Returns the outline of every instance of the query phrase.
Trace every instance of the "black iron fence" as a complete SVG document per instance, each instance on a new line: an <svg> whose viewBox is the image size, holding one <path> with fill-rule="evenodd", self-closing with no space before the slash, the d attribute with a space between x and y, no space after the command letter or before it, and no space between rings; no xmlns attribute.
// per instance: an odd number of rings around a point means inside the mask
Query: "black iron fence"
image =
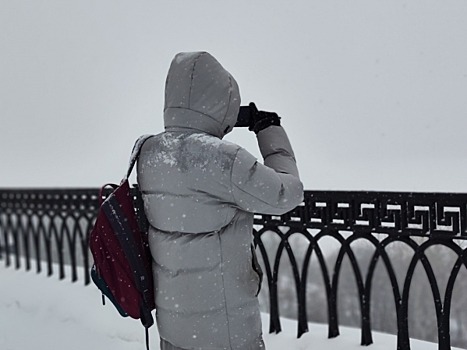
<svg viewBox="0 0 467 350"><path fill-rule="evenodd" d="M88 249L88 234L94 222L98 207L98 201L99 189L0 189L0 258L4 259L7 266L13 265L19 269L23 261L27 270L31 269L34 262L36 271L41 272L45 261L48 276L54 274L54 266L58 266L58 275L60 279L65 278L65 266L71 266L71 278L73 282L78 280L77 266L83 266L88 271L90 264L90 253ZM86 273L84 282L89 285L90 279Z"/></svg>
<svg viewBox="0 0 467 350"><path fill-rule="evenodd" d="M266 278L268 307L270 314L270 332L281 331L280 315L283 287L282 279L287 277L286 284L293 288L299 337L308 330L310 304L315 302L309 297L313 279L320 279L322 283L326 311L330 338L339 335L339 287L348 276L342 273L344 267L351 270L357 292L361 345L372 344L372 309L376 305L372 301L382 290L380 286L375 287L377 266L383 266L389 282L383 288L391 291L389 298L394 309L397 337L397 349L410 349L409 330L409 311L413 300L410 296L415 275L422 271L429 283L428 297L432 300L428 307L434 308L437 337L440 350L451 349L451 330L463 324L452 316L454 291L465 286L465 279L459 277L467 266L467 250L464 243L467 239L467 194L425 193L306 191L304 203L283 216L255 215L254 238ZM95 189L34 190L28 189L0 189L0 258L9 266L21 267L23 262L28 270L35 264L35 270L40 273L44 260L48 275L54 274L54 266L58 266L58 278L65 278L65 266L71 266L71 281L78 280L78 265L89 271L90 259L87 241L97 211L99 191ZM395 243L405 246L411 253L404 268L399 268L402 255L393 255L389 250ZM330 239L339 245L337 249L332 249L322 242ZM439 255L440 251L453 257L451 264L446 264L446 259ZM356 243L362 241L366 243L365 254ZM89 275L84 274L84 284L90 283ZM311 269L313 260L318 268ZM366 262L360 259L366 255ZM460 297L466 298L464 291Z"/></svg>

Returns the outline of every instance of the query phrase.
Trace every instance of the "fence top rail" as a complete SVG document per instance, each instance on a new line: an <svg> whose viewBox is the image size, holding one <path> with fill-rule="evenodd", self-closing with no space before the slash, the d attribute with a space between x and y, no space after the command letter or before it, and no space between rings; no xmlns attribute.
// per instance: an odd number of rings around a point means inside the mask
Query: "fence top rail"
<svg viewBox="0 0 467 350"><path fill-rule="evenodd" d="M443 198L460 199L467 202L467 192L423 192L401 191L381 191L373 190L369 191L363 190L354 191L336 190L312 190L304 190L305 196L310 195L328 197L355 198ZM62 187L58 188L54 187L0 187L0 199L5 195L20 193L21 194L25 193L38 194L44 193L57 194L68 194L73 193L77 194L96 193L100 189L93 187L69 187L71 188ZM132 185L135 187L138 185Z"/></svg>
<svg viewBox="0 0 467 350"><path fill-rule="evenodd" d="M338 191L306 190L303 203L288 213L279 216L255 214L255 224L265 226L288 226L298 231L309 229L351 231L365 233L379 233L403 236L413 236L434 237L442 239L467 239L467 193L448 193L369 191ZM0 212L16 213L48 210L92 212L97 211L99 188L0 188ZM138 196L138 191L134 188L134 195Z"/></svg>

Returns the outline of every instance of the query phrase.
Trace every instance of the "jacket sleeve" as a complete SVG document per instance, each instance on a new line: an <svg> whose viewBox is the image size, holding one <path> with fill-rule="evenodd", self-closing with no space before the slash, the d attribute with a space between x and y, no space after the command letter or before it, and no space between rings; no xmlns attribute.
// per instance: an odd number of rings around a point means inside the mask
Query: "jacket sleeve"
<svg viewBox="0 0 467 350"><path fill-rule="evenodd" d="M300 180L293 151L284 129L279 126L271 126L258 133L257 137L260 150L264 160L264 164L259 163L256 158L244 149L239 149L233 164L231 177L232 183L232 193L235 203L240 209L251 212L275 215L281 215L295 208L303 199L303 185Z"/></svg>

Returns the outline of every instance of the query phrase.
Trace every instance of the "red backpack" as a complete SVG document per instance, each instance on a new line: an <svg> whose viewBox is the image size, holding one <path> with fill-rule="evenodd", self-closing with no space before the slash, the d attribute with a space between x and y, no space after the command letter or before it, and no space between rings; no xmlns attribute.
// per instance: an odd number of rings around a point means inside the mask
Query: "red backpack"
<svg viewBox="0 0 467 350"><path fill-rule="evenodd" d="M155 324L151 311L155 309L151 254L149 250L147 230L139 225L135 207L135 199L131 194L128 178L136 162L143 144L152 135L144 135L137 140L133 149L127 173L120 185L108 184L101 188L98 215L94 226L90 233L89 246L94 259L94 264L91 270L91 277L93 281L103 294L103 302L105 303L104 295L112 302L122 316L141 320L146 332L146 344L148 349L148 328ZM105 189L110 186L113 190L103 202ZM143 207L138 207L139 215L144 215Z"/></svg>

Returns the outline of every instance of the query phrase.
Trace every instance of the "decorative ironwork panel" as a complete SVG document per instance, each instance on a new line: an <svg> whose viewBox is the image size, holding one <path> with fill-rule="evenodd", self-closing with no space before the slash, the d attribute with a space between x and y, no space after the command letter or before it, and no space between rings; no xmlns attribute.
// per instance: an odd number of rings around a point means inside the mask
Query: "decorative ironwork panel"
<svg viewBox="0 0 467 350"><path fill-rule="evenodd" d="M374 233L387 233L393 235L401 235L439 237L462 239L467 239L467 213L467 194L435 193L364 192L324 191L305 191L304 203L285 215L279 216L257 215L254 223L259 224L279 225L297 228L303 227L320 229L326 227L340 230L357 231L364 231Z"/></svg>
<svg viewBox="0 0 467 350"><path fill-rule="evenodd" d="M7 265L11 265L13 257L16 268L20 267L23 259L27 269L31 269L31 258L35 257L37 273L42 270L41 261L47 261L47 275L53 275L54 263L58 265L59 278L65 278L65 265L71 266L71 277L74 282L78 279L77 270L77 264L89 269L88 233L94 222L98 204L98 192L94 189L53 190L17 189L5 189L0 191L0 242ZM89 283L89 276L85 275L85 283Z"/></svg>
<svg viewBox="0 0 467 350"><path fill-rule="evenodd" d="M307 302L307 275L312 254L316 254L323 279L327 302L329 330L329 338L339 335L337 303L339 282L343 259L347 256L355 279L359 297L361 320L361 343L366 346L372 343L370 315L371 309L372 283L377 262L381 262L387 271L391 285L397 317L398 339L397 349L402 350L410 349L408 317L409 294L416 264L421 264L430 283L438 325L439 350L450 349L450 308L453 288L461 266L467 267L467 251L457 243L467 240L466 223L467 194L402 193L386 192L350 192L306 191L304 204L283 216L255 215L255 242L261 254L269 286L270 332L280 332L278 283L281 260L285 256L292 269L293 279L297 292L298 337L308 331ZM425 251L432 246L443 246L449 248L457 257L457 261L448 273L450 277L442 300L440 287ZM402 285L398 283L396 273L386 249L393 242L401 242L412 249L413 255ZM354 241L365 240L374 246L374 252L365 275L351 246ZM327 266L319 243L325 237L332 237L341 245L332 272ZM301 266L288 241L295 234L303 235L307 242L307 250ZM280 240L273 257L266 253L264 235L274 233Z"/></svg>

